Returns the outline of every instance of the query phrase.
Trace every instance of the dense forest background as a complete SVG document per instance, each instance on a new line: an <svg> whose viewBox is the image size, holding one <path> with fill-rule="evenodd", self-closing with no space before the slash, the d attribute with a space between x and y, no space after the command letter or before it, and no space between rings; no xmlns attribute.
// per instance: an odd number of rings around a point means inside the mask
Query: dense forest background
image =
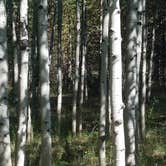
<svg viewBox="0 0 166 166"><path fill-rule="evenodd" d="M166 166L166 160L166 74L166 0L160 0L62 0L0 0L0 166L99 166L113 165L120 166Z"/></svg>

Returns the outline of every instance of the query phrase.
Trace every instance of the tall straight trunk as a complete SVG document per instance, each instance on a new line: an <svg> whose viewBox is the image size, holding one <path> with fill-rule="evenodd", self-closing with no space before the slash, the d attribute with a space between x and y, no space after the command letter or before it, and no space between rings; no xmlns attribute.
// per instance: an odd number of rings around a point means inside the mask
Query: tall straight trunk
<svg viewBox="0 0 166 166"><path fill-rule="evenodd" d="M121 42L121 30L120 9L120 4L119 0L114 0L116 1L111 0L110 7L110 12L111 10L110 17L110 44L111 42L110 49L110 54L111 76L111 105L113 120L114 139L115 151L115 165L118 166L125 166L125 149L124 128L123 113L124 105L122 99L122 63Z"/></svg>
<svg viewBox="0 0 166 166"><path fill-rule="evenodd" d="M7 90L8 86L8 70L7 51L7 24L6 5L6 1L4 0L0 0L0 10L1 8L0 17L0 150L0 165L3 166L12 166L11 157L10 139L9 122L8 101L7 103L8 98L8 94Z"/></svg>
<svg viewBox="0 0 166 166"><path fill-rule="evenodd" d="M82 131L82 106L84 102L85 98L84 100L85 95L84 97L85 92L84 94L85 86L85 66L86 50L86 1L84 0L82 0L82 26L81 43L82 45L81 50L82 48L81 53L81 60L80 71L81 69L80 74L80 89L79 94L80 92L79 101L79 127L78 125L79 133L83 132Z"/></svg>
<svg viewBox="0 0 166 166"><path fill-rule="evenodd" d="M61 118L62 102L62 0L58 0L58 57L57 62L58 70L57 68L58 72L58 91L57 102L57 106L58 122L58 134L60 134L61 124Z"/></svg>
<svg viewBox="0 0 166 166"><path fill-rule="evenodd" d="M141 81L140 92L141 90L140 99L140 130L141 138L143 139L145 136L145 117L146 101L146 39L147 41L146 24L145 26L146 22L146 0L144 0L142 1L143 7L143 23L142 40L142 57L141 59L142 63L141 61L142 66L141 71Z"/></svg>
<svg viewBox="0 0 166 166"><path fill-rule="evenodd" d="M78 91L79 75L79 64L80 48L80 25L81 27L80 18L80 2L79 0L75 1L77 2L76 7L77 5L76 9L77 8L76 12L77 22L77 31L76 50L75 65L75 76L74 87L73 91L74 89L73 96L73 101L72 116L72 132L75 136L76 132L76 115L77 103Z"/></svg>
<svg viewBox="0 0 166 166"><path fill-rule="evenodd" d="M51 64L52 55L53 57L54 44L54 40L55 36L54 38L55 32L56 21L57 13L57 5L55 0L54 5L54 12L52 24L51 34L50 45L49 51L50 61Z"/></svg>
<svg viewBox="0 0 166 166"><path fill-rule="evenodd" d="M13 60L14 74L14 93L16 97L16 101L18 102L18 89L19 75L18 59L18 52L17 48L18 48L17 44L16 29L14 19L12 24L13 24L12 30L13 29L12 33L13 39L12 38L13 42L12 40L13 44L13 58L14 56Z"/></svg>
<svg viewBox="0 0 166 166"><path fill-rule="evenodd" d="M107 0L104 0L102 5L103 11L102 30L101 56L101 72L100 77L101 75L100 82L100 114L99 138L99 158L100 166L106 166L106 149L105 145L106 135L106 119L107 101L107 76L108 58L108 47L109 23L109 4Z"/></svg>
<svg viewBox="0 0 166 166"><path fill-rule="evenodd" d="M39 73L39 67L38 62L39 56L37 47L38 45L37 37L38 39L37 30L38 19L37 16L37 0L34 0L33 3L33 15L32 32L32 39L31 54L31 58L32 74L32 83L30 84L32 84L31 88L32 86L32 90L31 94L32 92L31 103L31 108L35 115L36 115L36 110L35 106L37 106L38 98L38 89L39 79L38 81Z"/></svg>
<svg viewBox="0 0 166 166"><path fill-rule="evenodd" d="M127 23L127 32L126 40L127 44L126 49L126 72L125 93L126 107L124 116L125 118L125 131L126 151L126 164L130 166L132 166L136 165L135 152L136 152L135 145L136 117L136 105L137 79L136 81L137 71L136 69L137 65L136 61L137 51L137 5L138 0L128 0L128 5L127 3L128 8Z"/></svg>
<svg viewBox="0 0 166 166"><path fill-rule="evenodd" d="M9 10L8 11L8 23L10 27L10 28L9 32L12 37L10 42L9 40L11 51L9 54L11 54L12 62L12 68L13 68L12 70L13 78L12 82L13 81L14 97L14 101L17 102L18 102L18 80L19 82L18 76L19 72L18 74L18 62L17 45L17 40L16 31L14 15L14 4L13 0L8 1L10 0L7 1ZM10 38L9 39L10 41Z"/></svg>
<svg viewBox="0 0 166 166"><path fill-rule="evenodd" d="M17 134L17 154L16 165L19 166L23 166L25 163L25 149L27 138L27 133L26 135L27 130L27 126L28 110L28 65L29 55L28 36L28 29L27 31L28 23L28 1L26 0L21 0L20 3L20 63L21 61L20 66L19 85L19 124Z"/></svg>
<svg viewBox="0 0 166 166"><path fill-rule="evenodd" d="M135 145L136 117L136 100L137 84L136 80L137 72L136 68L137 66L137 39L137 0L132 1L128 0L127 26L127 30L126 43L127 43L126 50L126 72L125 93L126 107L124 116L125 118L125 131L126 151L126 164L128 165L132 165L132 166L136 164L135 155Z"/></svg>
<svg viewBox="0 0 166 166"><path fill-rule="evenodd" d="M38 37L39 45L40 65L40 91L41 99L40 97L41 115L41 120L42 138L41 153L40 157L40 161L39 165L42 166L51 166L51 119L50 100L50 81L49 77L50 69L49 52L48 47L48 40L47 29L48 25L47 10L48 5L47 0L39 0L38 7Z"/></svg>
<svg viewBox="0 0 166 166"><path fill-rule="evenodd" d="M153 65L154 52L155 40L155 28L153 24L152 34L151 49L149 60L149 64L148 75L148 80L147 87L148 85L147 90L147 96L148 102L150 100L152 87L152 79Z"/></svg>

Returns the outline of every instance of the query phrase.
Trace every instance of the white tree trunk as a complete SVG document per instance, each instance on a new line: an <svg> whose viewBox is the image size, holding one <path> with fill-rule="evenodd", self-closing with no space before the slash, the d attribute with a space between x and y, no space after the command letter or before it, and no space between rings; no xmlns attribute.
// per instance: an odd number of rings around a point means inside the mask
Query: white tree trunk
<svg viewBox="0 0 166 166"><path fill-rule="evenodd" d="M145 23L146 25L146 20L145 11L146 7L145 3L146 5L146 0L143 0L142 5L143 3L143 23L142 40L142 60L141 77L142 77L141 79L142 83L141 81L141 88L140 86L141 91L140 94L141 92L140 103L140 112L141 116L140 114L141 121L140 121L141 123L140 128L141 138L143 139L145 136L145 117L146 101L146 48L147 40L146 27Z"/></svg>
<svg viewBox="0 0 166 166"><path fill-rule="evenodd" d="M106 135L106 119L107 101L107 76L108 58L108 42L109 42L108 38L109 32L109 4L107 0L104 0L102 4L103 11L102 30L102 34L101 53L101 72L100 77L101 75L100 82L100 95L101 93L100 100L100 114L99 138L99 158L100 166L106 166L106 149L105 145Z"/></svg>
<svg viewBox="0 0 166 166"><path fill-rule="evenodd" d="M153 24L152 37L152 43L150 56L149 63L149 68L148 72L149 70L148 77L149 77L148 80L148 86L147 99L149 100L151 96L152 83L152 79L153 65L154 52L155 40L155 28Z"/></svg>
<svg viewBox="0 0 166 166"><path fill-rule="evenodd" d="M116 1L111 0L110 7L111 7L110 12L111 10L110 17L110 32L111 38L110 40L111 46L110 52L111 56L111 63L110 61L111 69L111 105L113 120L114 137L115 153L115 165L118 166L125 166L125 149L124 128L123 113L124 105L122 99L122 63L121 42L121 30L120 9L120 4L119 0L114 0Z"/></svg>
<svg viewBox="0 0 166 166"><path fill-rule="evenodd" d="M14 61L13 59L14 63L14 87L15 85L14 89L16 97L17 98L16 101L18 100L18 88L19 74L18 61L18 57L17 44L16 29L14 19L13 21L12 25L13 24L12 28L13 28L12 34L13 38L13 53Z"/></svg>
<svg viewBox="0 0 166 166"><path fill-rule="evenodd" d="M58 70L57 68L58 72L58 91L57 102L57 106L58 122L58 134L60 134L61 124L61 118L62 102L62 0L58 0L58 57L57 62Z"/></svg>
<svg viewBox="0 0 166 166"><path fill-rule="evenodd" d="M126 51L126 68L125 97L126 102L125 117L125 125L126 155L126 164L132 166L136 165L135 153L136 151L135 145L136 121L136 104L137 84L136 80L137 76L137 58L137 30L137 9L138 1L136 0L131 1L129 0L127 5L128 5L127 25L127 33L126 44L127 42Z"/></svg>
<svg viewBox="0 0 166 166"><path fill-rule="evenodd" d="M50 100L50 82L49 78L50 66L49 56L48 45L48 40L47 29L48 25L47 10L48 5L47 0L39 0L38 7L38 34L39 45L40 63L40 90L41 98L40 100L41 112L42 140L41 150L40 163L39 165L42 166L51 166L51 119Z"/></svg>
<svg viewBox="0 0 166 166"><path fill-rule="evenodd" d="M137 69L136 82L136 100L135 98L136 106L136 148L138 147L138 143L140 138L139 122L140 112L140 92L139 94L140 90L140 71L141 63L142 47L142 23L143 19L142 21L143 16L142 18L143 11L142 0L138 0L138 10L137 14L138 12L137 18L138 22L137 23L137 64L136 71Z"/></svg>
<svg viewBox="0 0 166 166"><path fill-rule="evenodd" d="M8 93L7 95L8 81L8 71L7 52L7 30L6 32L7 26L6 5L5 0L0 0L0 165L3 166L10 166L12 165L11 160L11 155L10 140L9 121L9 116L7 104L7 99Z"/></svg>
<svg viewBox="0 0 166 166"><path fill-rule="evenodd" d="M77 16L77 37L76 50L75 65L75 78L74 87L73 91L74 89L73 96L73 101L72 116L72 133L75 134L76 134L76 115L77 103L78 91L79 75L79 64L80 48L80 25L81 27L80 20L80 2L81 1L77 0L77 12L76 10Z"/></svg>
<svg viewBox="0 0 166 166"><path fill-rule="evenodd" d="M16 165L19 166L24 166L25 162L25 149L27 137L26 133L27 131L27 123L28 103L28 62L29 56L28 37L28 32L27 28L28 24L28 1L26 0L21 0L20 5L20 50L21 62L20 66L19 87L19 94L20 92L19 99L19 125L17 135L17 154Z"/></svg>
<svg viewBox="0 0 166 166"><path fill-rule="evenodd" d="M81 53L82 53L81 56L80 74L80 88L79 105L79 127L78 125L79 133L83 132L82 131L82 106L84 102L85 98L84 94L85 88L85 66L86 50L86 1L84 0L82 0L82 28L81 41L82 45L81 50L82 48Z"/></svg>

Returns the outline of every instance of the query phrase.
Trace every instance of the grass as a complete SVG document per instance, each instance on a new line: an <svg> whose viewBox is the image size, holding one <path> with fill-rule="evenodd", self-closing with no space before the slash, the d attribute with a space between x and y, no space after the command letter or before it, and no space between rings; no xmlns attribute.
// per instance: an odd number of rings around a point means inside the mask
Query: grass
<svg viewBox="0 0 166 166"><path fill-rule="evenodd" d="M70 98L71 97L67 96L65 105L62 112L62 133L60 139L56 135L56 115L55 110L52 110L52 160L52 166L98 166L98 130L99 105L99 101L95 98L84 106L83 111L83 122L84 130L81 136L71 136L71 105ZM166 166L166 116L165 112L166 104L166 99L165 95L162 95L158 97L153 97L147 110L147 115L146 119L147 125L147 130L146 137L144 142L141 146L140 144L139 162L141 166ZM32 143L26 146L28 166L37 166L39 162L40 154L41 143L40 130L40 120L33 119L34 134L34 138ZM12 156L14 159L14 146L16 138L17 125L18 117L11 104L10 109L11 113L10 113L12 128L11 127L12 147ZM113 154L113 147L111 138L107 138L107 142L106 146L107 152L107 160L108 166L113 166L114 161ZM54 97L52 103L56 101Z"/></svg>

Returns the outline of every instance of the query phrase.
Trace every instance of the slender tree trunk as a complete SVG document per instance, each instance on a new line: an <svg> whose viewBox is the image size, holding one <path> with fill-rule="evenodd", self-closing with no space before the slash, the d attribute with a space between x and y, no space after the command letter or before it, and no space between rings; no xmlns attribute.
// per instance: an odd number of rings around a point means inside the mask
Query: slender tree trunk
<svg viewBox="0 0 166 166"><path fill-rule="evenodd" d="M42 143L41 147L40 166L51 166L51 120L50 101L50 82L49 78L50 66L49 56L48 43L47 29L48 25L47 10L48 5L47 0L39 0L38 7L38 36L39 44L40 64L40 91L41 97L40 101L41 111L41 115Z"/></svg>
<svg viewBox="0 0 166 166"><path fill-rule="evenodd" d="M142 140L144 137L145 139L145 117L146 101L146 43L147 45L146 40L147 40L146 27L146 15L145 10L146 8L145 3L146 5L146 0L143 0L142 5L143 3L143 23L142 40L142 57L141 61L142 59L141 65L142 63L141 74L141 85L140 90L141 90L140 94L141 92L140 101L140 119L141 117L140 122L140 132Z"/></svg>
<svg viewBox="0 0 166 166"><path fill-rule="evenodd" d="M55 36L54 38L55 32L56 21L57 13L56 15L57 11L57 5L55 0L54 5L54 12L52 26L51 33L50 46L49 52L50 58L50 63L53 55L54 45L54 40Z"/></svg>
<svg viewBox="0 0 166 166"><path fill-rule="evenodd" d="M38 23L37 12L37 0L34 0L33 3L33 17L32 34L32 39L31 54L31 58L32 74L32 84L31 88L32 90L31 94L32 92L31 103L31 108L32 112L34 112L35 117L39 116L37 115L36 110L37 103L39 102L38 99L38 93L39 77L39 66L38 62L39 58L38 47L37 49L38 44L37 37L38 39L37 31L38 33L37 28Z"/></svg>
<svg viewBox="0 0 166 166"><path fill-rule="evenodd" d="M106 166L106 149L105 145L106 135L106 119L107 101L107 76L108 58L108 45L109 39L108 41L109 29L109 4L107 0L104 0L102 5L103 11L102 30L101 56L101 72L100 77L101 75L100 82L100 94L101 92L100 101L100 115L99 138L99 158L100 166Z"/></svg>
<svg viewBox="0 0 166 166"><path fill-rule="evenodd" d="M124 105L122 99L122 63L121 42L121 30L120 9L120 4L119 0L114 0L116 1L111 0L110 7L110 12L111 10L110 17L110 32L111 40L110 38L111 47L110 45L111 63L110 61L111 67L111 94L111 105L113 120L114 139L115 151L115 165L118 166L125 166L125 149L124 128L123 113Z"/></svg>
<svg viewBox="0 0 166 166"><path fill-rule="evenodd" d="M137 17L138 15L137 20L138 20L137 25L137 65L136 69L137 73L136 78L136 89L137 87L136 92L136 134L135 132L136 136L136 148L138 148L138 144L140 137L139 123L140 111L140 97L139 99L140 95L140 69L141 63L142 47L142 30L143 16L142 18L143 11L142 6L143 8L142 4L142 0L138 0L138 8Z"/></svg>
<svg viewBox="0 0 166 166"><path fill-rule="evenodd" d="M28 32L27 28L28 24L28 1L26 0L21 0L20 5L20 57L21 62L20 64L19 89L20 93L19 98L19 124L17 136L17 156L16 165L19 166L24 166L25 162L25 149L27 138L27 128L28 108L28 65L29 55L28 36Z"/></svg>
<svg viewBox="0 0 166 166"><path fill-rule="evenodd" d="M128 31L127 36L126 41L127 39L126 60L126 75L125 98L126 102L125 117L125 127L126 155L126 164L130 166L132 166L136 165L135 152L136 152L135 146L136 118L136 100L137 84L136 80L137 72L136 68L137 66L136 60L137 52L137 2L139 1L135 0L133 1L129 0L127 5L128 7L127 33Z"/></svg>
<svg viewBox="0 0 166 166"><path fill-rule="evenodd" d="M58 122L58 133L60 136L61 122L61 118L62 102L62 0L58 0L58 57L57 62L58 70L57 68L58 72L58 91L57 102L57 106Z"/></svg>
<svg viewBox="0 0 166 166"><path fill-rule="evenodd" d="M0 24L0 79L1 77L0 82L0 165L3 166L12 166L11 157L10 139L9 122L9 116L7 99L8 97L7 89L8 87L8 70L7 51L7 24L6 5L6 1L4 0L0 0Z"/></svg>
<svg viewBox="0 0 166 166"><path fill-rule="evenodd" d="M77 39L76 50L75 65L75 80L74 85L73 100L72 116L72 132L75 136L76 132L76 117L77 103L78 91L79 75L79 64L80 48L80 25L81 27L80 20L80 2L79 0L75 1L77 2L77 12L76 10L77 14Z"/></svg>
<svg viewBox="0 0 166 166"><path fill-rule="evenodd" d="M82 48L81 53L82 53L81 56L80 75L80 89L79 106L79 127L78 125L79 133L83 132L82 131L82 108L84 101L84 99L85 95L84 97L85 92L84 94L85 88L85 66L86 50L86 1L84 0L82 0L82 28L81 41L82 45L81 50Z"/></svg>
<svg viewBox="0 0 166 166"><path fill-rule="evenodd" d="M154 52L155 40L155 28L153 24L152 37L151 41L152 39L151 43L152 41L151 46L152 44L151 49L149 60L149 65L148 76L148 80L147 87L148 85L147 90L147 98L149 102L151 95L152 83L152 79L153 65Z"/></svg>

